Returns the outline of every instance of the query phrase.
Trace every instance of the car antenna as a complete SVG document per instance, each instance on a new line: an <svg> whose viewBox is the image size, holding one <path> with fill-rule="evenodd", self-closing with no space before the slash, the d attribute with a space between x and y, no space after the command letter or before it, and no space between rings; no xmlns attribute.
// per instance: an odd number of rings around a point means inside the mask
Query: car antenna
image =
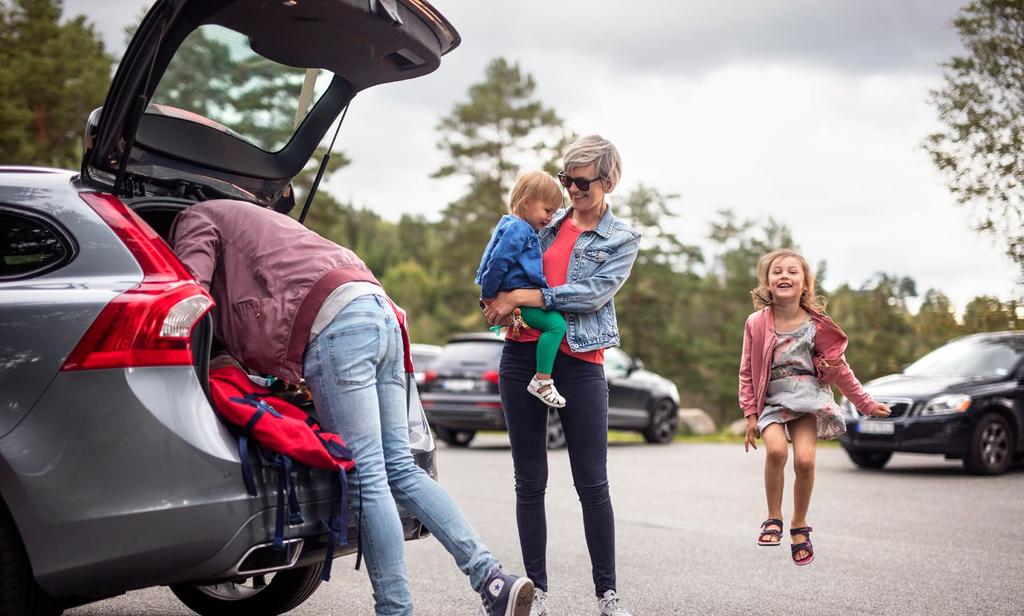
<svg viewBox="0 0 1024 616"><path fill-rule="evenodd" d="M330 154L348 110L350 103L345 106L330 145L324 155L299 217L298 222L303 225L311 204L325 171L330 158Z"/></svg>

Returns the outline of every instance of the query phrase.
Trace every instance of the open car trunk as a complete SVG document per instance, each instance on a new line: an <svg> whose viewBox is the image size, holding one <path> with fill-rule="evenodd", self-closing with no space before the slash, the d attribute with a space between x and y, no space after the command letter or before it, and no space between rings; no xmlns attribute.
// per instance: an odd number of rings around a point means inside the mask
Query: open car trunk
<svg viewBox="0 0 1024 616"><path fill-rule="evenodd" d="M358 92L375 85L418 77L437 69L442 56L458 46L461 38L448 21L424 0L157 0L137 29L116 72L104 105L89 117L81 170L84 182L123 198L144 195L195 196L196 200L228 196L270 207L279 201L292 178L300 172L344 108Z"/></svg>

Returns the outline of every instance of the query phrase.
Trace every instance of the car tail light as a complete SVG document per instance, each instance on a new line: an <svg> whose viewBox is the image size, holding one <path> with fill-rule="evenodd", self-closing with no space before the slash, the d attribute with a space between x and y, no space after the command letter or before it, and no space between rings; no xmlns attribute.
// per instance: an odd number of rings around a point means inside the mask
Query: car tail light
<svg viewBox="0 0 1024 616"><path fill-rule="evenodd" d="M106 305L62 366L63 371L146 366L191 365L193 360L190 345L191 332L195 325L214 305L212 298L193 278L159 235L116 197L108 194L82 193L81 197L113 230L136 259L143 271L143 280L135 287L119 295Z"/></svg>
<svg viewBox="0 0 1024 616"><path fill-rule="evenodd" d="M495 385L499 385L499 375L498 371L487 371L483 373L482 378L486 381L493 383Z"/></svg>
<svg viewBox="0 0 1024 616"><path fill-rule="evenodd" d="M424 373L423 381L425 385L426 384L430 383L438 378L438 373L433 370L426 370Z"/></svg>

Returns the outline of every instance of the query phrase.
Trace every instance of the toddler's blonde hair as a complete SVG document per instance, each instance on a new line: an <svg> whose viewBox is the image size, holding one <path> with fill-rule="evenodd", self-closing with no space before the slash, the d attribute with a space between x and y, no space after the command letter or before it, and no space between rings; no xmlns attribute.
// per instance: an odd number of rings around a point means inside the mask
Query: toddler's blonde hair
<svg viewBox="0 0 1024 616"><path fill-rule="evenodd" d="M563 205L562 189L558 182L549 174L538 169L521 174L511 192L508 207L508 212L519 217L523 209L527 204L535 200L540 200L545 203L558 204L559 208Z"/></svg>
<svg viewBox="0 0 1024 616"><path fill-rule="evenodd" d="M795 257L799 262L804 272L804 281L802 293L800 297L800 306L806 310L824 314L828 298L816 294L814 273L804 257L792 249L783 248L771 252L761 257L757 265L757 272L758 286L751 290L751 294L753 305L757 309L775 305L773 295L769 289L768 284L769 271L773 262L777 259L785 257Z"/></svg>

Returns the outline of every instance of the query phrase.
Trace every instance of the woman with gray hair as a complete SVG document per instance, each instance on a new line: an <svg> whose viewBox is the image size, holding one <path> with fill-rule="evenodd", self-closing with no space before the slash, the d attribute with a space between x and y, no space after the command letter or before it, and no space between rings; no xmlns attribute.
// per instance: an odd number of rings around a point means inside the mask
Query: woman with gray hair
<svg viewBox="0 0 1024 616"><path fill-rule="evenodd" d="M638 251L641 234L613 215L604 197L616 187L621 174L621 162L615 146L598 135L589 135L571 144L564 154L560 183L568 190L570 205L539 231L547 289L521 289L500 293L484 310L490 324L502 323L516 307L529 306L564 312L568 332L559 349L552 373L568 403L558 410L564 430L574 483L582 506L583 521L600 613L605 616L630 616L617 595L615 564L614 521L607 476L608 387L603 368L604 349L620 343L613 298L627 280ZM506 337L499 370L500 390L514 461L517 522L525 567L536 588L532 616L547 615L546 524L544 501L548 475L546 442L548 408L525 389L534 374L537 334L531 329Z"/></svg>

